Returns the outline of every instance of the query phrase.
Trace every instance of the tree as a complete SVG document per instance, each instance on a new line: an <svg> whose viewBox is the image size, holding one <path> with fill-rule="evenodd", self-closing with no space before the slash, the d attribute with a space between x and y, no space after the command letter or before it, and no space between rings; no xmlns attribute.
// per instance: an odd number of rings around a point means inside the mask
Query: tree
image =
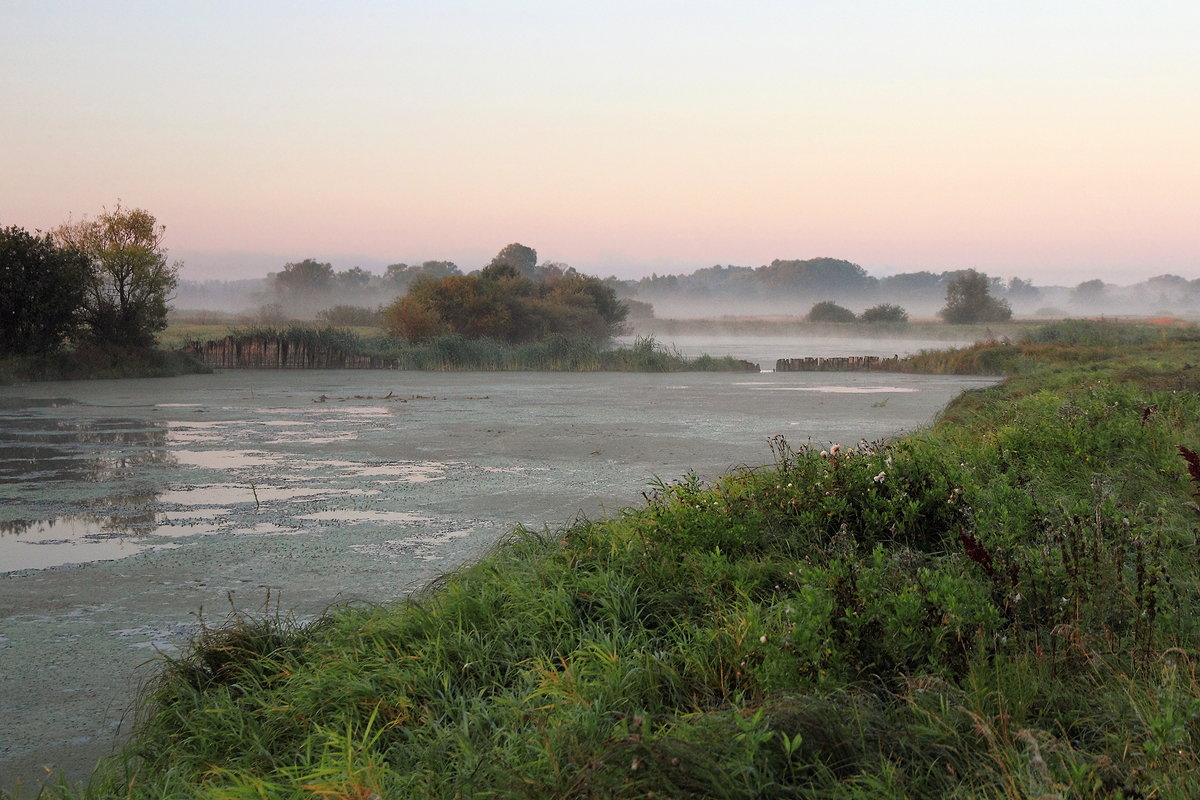
<svg viewBox="0 0 1200 800"><path fill-rule="evenodd" d="M95 219L65 224L54 231L54 238L59 244L84 252L91 262L90 276L86 283L83 316L89 338L98 343L137 347L152 346L157 333L166 327L169 301L178 282L178 266L168 264L163 244L165 229L150 212L140 209L126 209L119 202L112 211L106 210Z"/></svg>
<svg viewBox="0 0 1200 800"><path fill-rule="evenodd" d="M1106 284L1101 279L1093 279L1079 284L1072 290L1071 301L1074 304L1086 305L1102 302L1105 298L1107 290Z"/></svg>
<svg viewBox="0 0 1200 800"><path fill-rule="evenodd" d="M840 297L872 291L878 286L878 280L868 275L861 266L841 259L825 258L815 258L806 260L775 260L769 265L759 268L756 273L762 283L771 290L780 290L792 292Z"/></svg>
<svg viewBox="0 0 1200 800"><path fill-rule="evenodd" d="M440 278L460 274L460 270L453 262L428 260L418 266L401 263L387 265L382 281L387 288L401 291L405 291L413 282L422 277Z"/></svg>
<svg viewBox="0 0 1200 800"><path fill-rule="evenodd" d="M880 279L880 291L882 295L898 298L923 299L931 298L944 292L943 276L927 271L901 273Z"/></svg>
<svg viewBox="0 0 1200 800"><path fill-rule="evenodd" d="M472 338L491 338L513 343L535 341L557 333L583 333L602 340L620 331L628 310L612 288L599 279L561 265L533 266L534 251L521 245L510 245L486 267L469 275L451 275L440 278L422 277L412 283L408 293L383 311L384 328L413 342L452 332ZM522 269L534 269L540 279L531 279ZM514 252L523 258L509 258Z"/></svg>
<svg viewBox="0 0 1200 800"><path fill-rule="evenodd" d="M317 261L311 257L299 262L287 263L281 272L270 274L269 279L275 293L281 300L293 302L309 302L329 292L334 284L335 274L331 264Z"/></svg>
<svg viewBox="0 0 1200 800"><path fill-rule="evenodd" d="M1007 301L990 296L990 280L988 276L973 269L969 269L961 272L948 283L946 291L946 306L938 313L946 322L963 324L999 322L1011 319L1012 311Z"/></svg>
<svg viewBox="0 0 1200 800"><path fill-rule="evenodd" d="M48 234L34 235L14 226L0 231L0 353L28 355L51 353L58 349L80 324L86 289L90 278L90 262L86 254L72 248L56 246Z"/></svg>
<svg viewBox="0 0 1200 800"><path fill-rule="evenodd" d="M1032 302L1036 301L1041 295L1041 290L1036 287L1030 279L1022 279L1014 277L1009 280L1004 292L1007 298L1011 298L1015 301Z"/></svg>
<svg viewBox="0 0 1200 800"><path fill-rule="evenodd" d="M503 248L492 260L489 266L507 265L515 269L518 274L531 279L537 278L537 253L534 249L518 243L511 243Z"/></svg>
<svg viewBox="0 0 1200 800"><path fill-rule="evenodd" d="M808 322L839 323L853 322L857 319L852 311L831 301L822 301L813 305L807 316Z"/></svg>
<svg viewBox="0 0 1200 800"><path fill-rule="evenodd" d="M880 304L864 310L859 317L860 321L868 323L907 323L909 314L900 306L895 304Z"/></svg>
<svg viewBox="0 0 1200 800"><path fill-rule="evenodd" d="M417 299L410 294L400 298L382 311L381 324L388 333L411 342L421 342L449 332L449 327L441 318L438 312L432 306Z"/></svg>
<svg viewBox="0 0 1200 800"><path fill-rule="evenodd" d="M357 266L337 273L334 276L336 282L342 289L352 292L360 292L368 286L372 277L371 273Z"/></svg>

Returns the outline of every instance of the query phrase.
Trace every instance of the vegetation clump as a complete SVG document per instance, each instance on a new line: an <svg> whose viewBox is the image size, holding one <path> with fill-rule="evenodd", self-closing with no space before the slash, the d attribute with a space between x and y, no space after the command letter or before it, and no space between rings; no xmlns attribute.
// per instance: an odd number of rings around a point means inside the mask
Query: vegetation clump
<svg viewBox="0 0 1200 800"><path fill-rule="evenodd" d="M49 234L35 235L15 226L0 230L0 322L0 355L42 355L59 350L67 339L77 332L82 323L82 312L91 265L87 255L76 249L56 246Z"/></svg>
<svg viewBox="0 0 1200 800"><path fill-rule="evenodd" d="M692 475L652 485L642 506L549 533L519 529L492 554L401 605L334 610L312 624L243 619L201 636L191 653L168 661L143 701L137 733L123 756L96 773L88 797L965 797L1191 797L1200 793L1200 693L1194 661L1200 646L1195 565L1199 468L1192 453L1200 439L1200 393L1179 388L1200 357L1196 343L1180 339L1085 364L1061 360L995 387L963 394L931 429L894 442L794 446L776 437L772 467L739 470L709 484Z"/></svg>
<svg viewBox="0 0 1200 800"><path fill-rule="evenodd" d="M1012 310L1007 300L993 296L990 291L991 282L988 276L970 268L960 273L946 285L946 306L938 313L947 323L979 323L1002 322L1012 318Z"/></svg>
<svg viewBox="0 0 1200 800"><path fill-rule="evenodd" d="M146 376L204 370L202 365L190 358L153 351L156 335L166 327L168 304L177 283L177 266L169 264L163 245L164 228L147 210L126 208L120 204L92 219L64 224L51 233L34 235L16 226L0 230L0 381L83 377Z"/></svg>
<svg viewBox="0 0 1200 800"><path fill-rule="evenodd" d="M858 317L859 321L871 324L904 324L908 322L909 315L900 305L884 303L874 306L864 310Z"/></svg>
<svg viewBox="0 0 1200 800"><path fill-rule="evenodd" d="M391 334L414 343L453 333L471 338L489 338L512 343L537 341L553 334L583 334L602 340L620 332L628 311L611 289L597 278L555 265L539 267L510 255L510 250L521 245L510 245L488 266L476 274L418 279L404 296L383 311L383 327Z"/></svg>
<svg viewBox="0 0 1200 800"><path fill-rule="evenodd" d="M821 323L850 323L856 321L856 316L851 310L831 301L822 301L813 305L807 316L808 322Z"/></svg>
<svg viewBox="0 0 1200 800"><path fill-rule="evenodd" d="M178 281L178 268L168 263L163 244L165 228L145 209L127 209L118 204L112 211L107 210L95 218L62 225L53 233L56 241L87 256L91 265L81 310L87 338L95 344L148 348L154 344L155 335L166 327L168 302Z"/></svg>

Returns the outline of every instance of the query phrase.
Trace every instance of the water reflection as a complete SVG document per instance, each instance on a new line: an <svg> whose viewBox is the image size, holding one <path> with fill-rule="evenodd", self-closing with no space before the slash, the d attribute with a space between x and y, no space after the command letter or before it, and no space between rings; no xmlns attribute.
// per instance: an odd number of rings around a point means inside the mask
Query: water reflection
<svg viewBox="0 0 1200 800"><path fill-rule="evenodd" d="M125 557L155 545L156 515L150 510L164 486L155 476L156 471L176 463L168 448L166 428L147 420L134 418L77 418L68 413L79 409L80 404L59 399L35 399L0 403L0 440L0 572Z"/></svg>
<svg viewBox="0 0 1200 800"><path fill-rule="evenodd" d="M123 418L82 420L11 415L0 415L0 483L61 481L103 483L126 481L134 471L174 462L174 458L166 448L167 428L145 420Z"/></svg>
<svg viewBox="0 0 1200 800"><path fill-rule="evenodd" d="M123 558L154 547L177 546L188 537L247 534L269 536L357 527L424 527L431 518L393 507L406 502L397 491L446 479L448 470L465 470L467 465L397 459L313 458L308 455L314 427L337 438L354 438L370 428L390 426L394 420L375 405L314 410L305 406L298 409L314 419L290 419L297 408L256 409L257 418L193 419L191 414L224 415L232 409L221 406L159 404L151 410L174 409L159 419L91 415L103 410L86 404L36 400L0 404L0 572Z"/></svg>

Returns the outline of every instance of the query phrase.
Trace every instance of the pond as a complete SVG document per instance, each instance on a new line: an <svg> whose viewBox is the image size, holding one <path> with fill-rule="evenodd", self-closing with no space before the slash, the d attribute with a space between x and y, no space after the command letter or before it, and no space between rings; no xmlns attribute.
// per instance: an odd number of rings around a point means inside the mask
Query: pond
<svg viewBox="0 0 1200 800"><path fill-rule="evenodd" d="M655 477L671 481L694 469L703 477L770 461L767 439L783 434L793 446L880 439L925 425L962 389L992 384L986 379L864 373L660 374L445 373L374 371L233 371L168 379L48 383L0 389L0 789L20 780L34 786L48 764L81 778L117 741L120 722L157 652L175 653L204 620L218 623L232 608L261 609L267 601L305 618L341 602L383 602L399 598L490 548L517 524L551 529L639 504Z"/></svg>

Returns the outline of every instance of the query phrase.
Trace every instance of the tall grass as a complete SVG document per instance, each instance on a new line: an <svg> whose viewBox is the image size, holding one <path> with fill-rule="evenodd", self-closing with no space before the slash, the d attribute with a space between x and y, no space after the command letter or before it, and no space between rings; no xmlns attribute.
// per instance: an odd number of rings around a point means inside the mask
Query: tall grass
<svg viewBox="0 0 1200 800"><path fill-rule="evenodd" d="M99 770L83 797L507 797L516 798L683 797L1190 797L1200 795L1200 694L1195 659L1200 649L1194 468L1180 453L1200 442L1200 395L1142 379L1165 374L1157 350L1145 350L1143 374L1119 359L1028 374L955 401L932 429L895 442L797 448L773 439L774 465L735 472L707 485L693 476L654 484L639 507L551 532L518 529L491 554L400 605L336 609L307 626L271 613L204 630L186 655L168 659L140 704L138 729L124 755Z"/></svg>

